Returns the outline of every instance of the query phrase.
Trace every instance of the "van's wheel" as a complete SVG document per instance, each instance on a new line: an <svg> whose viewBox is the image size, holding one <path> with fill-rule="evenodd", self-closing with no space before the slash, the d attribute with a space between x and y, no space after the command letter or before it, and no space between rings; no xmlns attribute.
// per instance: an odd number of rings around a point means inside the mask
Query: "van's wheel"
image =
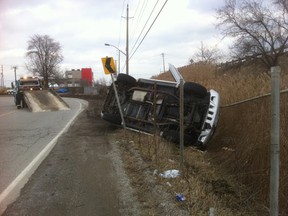
<svg viewBox="0 0 288 216"><path fill-rule="evenodd" d="M196 145L197 149L202 150L200 151L205 151L207 148L206 144L205 146L201 141L198 141Z"/></svg>
<svg viewBox="0 0 288 216"><path fill-rule="evenodd" d="M136 84L136 80L135 78L131 76L126 74L120 73L119 75L118 73L117 79L117 83L120 84L121 84L129 86L135 86Z"/></svg>
<svg viewBox="0 0 288 216"><path fill-rule="evenodd" d="M203 97L207 96L207 89L203 86L197 83L191 82L185 82L183 87L184 89L184 95L188 95L188 96L192 94L197 97L201 98L205 98Z"/></svg>
<svg viewBox="0 0 288 216"><path fill-rule="evenodd" d="M102 118L102 119L115 124L120 125L121 125L122 122L121 117L122 116L118 115L107 113L103 113Z"/></svg>
<svg viewBox="0 0 288 216"><path fill-rule="evenodd" d="M171 142L178 144L180 143L180 133L179 131L170 129L170 130L163 131L162 137L163 135L163 137ZM184 135L184 145L188 145L192 143L190 142L193 140L192 136L185 134Z"/></svg>
<svg viewBox="0 0 288 216"><path fill-rule="evenodd" d="M24 101L23 100L22 98L20 101L20 105L21 109L23 109L25 105Z"/></svg>

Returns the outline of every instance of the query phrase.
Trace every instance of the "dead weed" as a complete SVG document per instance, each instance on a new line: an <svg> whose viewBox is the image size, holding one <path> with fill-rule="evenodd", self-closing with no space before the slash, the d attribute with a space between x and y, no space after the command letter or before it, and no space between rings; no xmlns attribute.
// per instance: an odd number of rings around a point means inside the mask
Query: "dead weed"
<svg viewBox="0 0 288 216"><path fill-rule="evenodd" d="M170 143L160 137L156 137L125 130L124 134L123 130L119 130L115 135L119 141L118 143L122 150L122 158L125 164L125 168L130 179L138 199L141 203L148 215L207 215L211 209L215 209L217 215L237 215L259 215L259 211L264 216L261 206L256 199L252 196L247 188L229 175L222 172L207 160L207 154L192 147L185 147L184 159L185 161L182 171L180 165L179 148L174 143ZM158 175L167 170L173 169L180 170L180 177L174 178L163 178ZM186 198L182 202L177 201L176 194L181 194Z"/></svg>

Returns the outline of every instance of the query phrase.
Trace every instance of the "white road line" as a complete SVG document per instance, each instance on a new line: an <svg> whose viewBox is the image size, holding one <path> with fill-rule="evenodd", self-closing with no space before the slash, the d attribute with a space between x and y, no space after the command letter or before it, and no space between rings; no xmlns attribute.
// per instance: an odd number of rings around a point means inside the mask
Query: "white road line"
<svg viewBox="0 0 288 216"><path fill-rule="evenodd" d="M0 215L4 212L8 205L16 200L20 193L21 188L26 184L30 177L38 167L41 163L47 156L53 148L57 142L58 138L65 132L67 131L67 130L76 118L84 109L82 104L78 99L77 101L80 105L80 106L73 118L69 121L65 127L51 140L48 144L30 163L9 185L0 195Z"/></svg>
<svg viewBox="0 0 288 216"><path fill-rule="evenodd" d="M1 117L14 113L18 111L16 110L12 111L11 111L0 115L0 117Z"/></svg>

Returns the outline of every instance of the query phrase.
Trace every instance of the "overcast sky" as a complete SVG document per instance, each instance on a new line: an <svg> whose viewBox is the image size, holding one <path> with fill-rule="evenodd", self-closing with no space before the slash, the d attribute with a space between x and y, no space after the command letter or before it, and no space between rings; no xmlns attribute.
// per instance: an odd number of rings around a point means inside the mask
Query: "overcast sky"
<svg viewBox="0 0 288 216"><path fill-rule="evenodd" d="M10 66L17 66L17 77L27 74L25 66L26 59L25 54L29 38L35 34L48 35L61 44L64 60L61 65L62 71L73 69L91 67L94 73L94 80L101 78L110 79L110 77L104 74L101 58L107 56L111 56L118 61L118 53L117 49L103 45L108 42L126 53L126 15L127 3L129 7L129 52L131 56L156 17L166 0L160 0L154 10L149 21L147 21L157 0L104 0L4 0L0 0L0 63L3 67L5 85L10 87L10 82L14 80L14 73ZM223 47L224 43L215 28L215 10L223 4L223 0L168 0L158 18L141 44L129 61L129 73L136 78L148 78L163 71L163 59L161 54L164 53L165 67L168 70L168 63L180 67L188 64L189 60L200 46L202 40L205 45ZM121 54L120 58L121 72L125 72L125 55Z"/></svg>

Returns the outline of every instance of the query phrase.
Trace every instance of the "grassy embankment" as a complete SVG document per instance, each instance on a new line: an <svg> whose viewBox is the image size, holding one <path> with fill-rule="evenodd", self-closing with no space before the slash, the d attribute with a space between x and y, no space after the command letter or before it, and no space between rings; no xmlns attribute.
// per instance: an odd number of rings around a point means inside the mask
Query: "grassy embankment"
<svg viewBox="0 0 288 216"><path fill-rule="evenodd" d="M176 191L181 192L185 195L186 201L178 204L188 209L192 215L206 215L210 207L214 207L218 215L268 215L269 201L269 184L271 113L271 97L268 96L235 106L222 108L217 130L208 147L207 151L203 153L191 147L185 148L185 174L180 182L178 178L169 180L171 186L166 189L172 193ZM259 96L271 92L271 79L267 70L255 63L240 67L227 69L226 71L218 70L212 65L191 65L178 68L186 81L192 81L200 83L209 89L213 88L221 94L221 106ZM131 147L138 149L144 160L149 164L149 168L161 171L178 168L179 155L177 147L158 137L148 137L133 133L127 133L127 139L135 141L130 143ZM286 93L281 95L281 146L280 215L286 215L287 211L288 186L287 181L288 159L287 154L288 148L287 125L286 121L288 113L287 106L288 97ZM288 89L288 68L284 60L281 64L281 89ZM170 73L158 74L157 79L172 80ZM167 180L159 178L159 183L166 186ZM133 183L145 191L145 184L141 184Z"/></svg>

